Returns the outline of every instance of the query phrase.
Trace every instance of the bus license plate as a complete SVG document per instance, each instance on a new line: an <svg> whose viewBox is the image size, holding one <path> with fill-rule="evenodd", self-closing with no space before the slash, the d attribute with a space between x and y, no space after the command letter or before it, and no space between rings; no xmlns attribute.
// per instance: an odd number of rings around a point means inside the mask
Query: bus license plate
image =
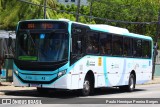
<svg viewBox="0 0 160 107"><path fill-rule="evenodd" d="M30 87L40 87L42 85L40 84L30 84Z"/></svg>

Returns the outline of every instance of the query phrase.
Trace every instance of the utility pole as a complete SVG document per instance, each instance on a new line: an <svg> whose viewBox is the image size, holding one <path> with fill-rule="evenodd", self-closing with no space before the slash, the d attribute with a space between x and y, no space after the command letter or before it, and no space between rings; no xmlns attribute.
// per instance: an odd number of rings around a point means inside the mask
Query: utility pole
<svg viewBox="0 0 160 107"><path fill-rule="evenodd" d="M76 19L77 23L79 20L79 16L80 4L80 0L78 0L77 7Z"/></svg>
<svg viewBox="0 0 160 107"><path fill-rule="evenodd" d="M154 50L154 54L152 55L154 55L153 59L153 63L152 76L152 81L154 79L155 67L156 59L157 53L158 41L158 37L160 34L160 7L159 10L158 21L157 26L157 30L155 38Z"/></svg>
<svg viewBox="0 0 160 107"><path fill-rule="evenodd" d="M44 3L44 19L46 19L46 9L47 1L45 0Z"/></svg>
<svg viewBox="0 0 160 107"><path fill-rule="evenodd" d="M93 0L91 0L90 5L90 21L91 23L92 13L92 8Z"/></svg>

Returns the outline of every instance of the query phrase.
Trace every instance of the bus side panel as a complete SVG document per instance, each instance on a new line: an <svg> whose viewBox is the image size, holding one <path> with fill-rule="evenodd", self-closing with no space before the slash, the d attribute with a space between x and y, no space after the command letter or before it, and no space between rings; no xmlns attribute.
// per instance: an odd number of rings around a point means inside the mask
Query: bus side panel
<svg viewBox="0 0 160 107"><path fill-rule="evenodd" d="M78 61L74 64L72 66L73 72L71 72L72 76L72 88L75 89L82 89L83 87L84 80L86 75L88 71L92 71L95 72L97 71L95 66L96 62L96 59L98 58L94 57L90 57L86 56L84 57Z"/></svg>
<svg viewBox="0 0 160 107"><path fill-rule="evenodd" d="M143 84L149 81L150 79L151 81L152 69L152 63L150 59L143 59L127 58L119 58L117 57L113 58L109 57L108 59L107 57L107 62L106 64L107 68L107 72L106 70L108 77L108 85L106 86L115 86L128 85L130 73L133 71L135 71L136 77L136 84Z"/></svg>
<svg viewBox="0 0 160 107"><path fill-rule="evenodd" d="M94 76L94 82L95 82L94 84L95 88L98 87L105 87L106 85L106 80L104 80L108 78L105 78L103 64L103 60L102 62L103 58L102 57L92 56L85 56L85 57L81 59L73 65L73 68L72 77L78 75L80 75L76 77L78 78L75 77L75 79L72 79L72 83L74 83L72 84L72 89L74 86L74 89L81 89L83 88L83 84L86 76L88 72L92 72ZM77 80L78 85L78 88L77 85L74 85L75 83L74 82L76 82Z"/></svg>
<svg viewBox="0 0 160 107"><path fill-rule="evenodd" d="M72 89L71 84L71 74L67 74L65 75L61 78L57 80L53 83L55 88L62 89Z"/></svg>
<svg viewBox="0 0 160 107"><path fill-rule="evenodd" d="M140 67L139 68L140 75L139 78L136 79L136 84L143 84L151 80L152 76L152 60L148 59L143 59L141 60L136 60L139 65L136 67ZM138 68L135 68L136 72L137 70L136 69Z"/></svg>
<svg viewBox="0 0 160 107"><path fill-rule="evenodd" d="M115 86L124 85L127 78L126 79L128 72L126 70L126 59L122 58L114 57L109 57L107 58L107 62L106 64L107 68L108 82L109 80L108 86Z"/></svg>

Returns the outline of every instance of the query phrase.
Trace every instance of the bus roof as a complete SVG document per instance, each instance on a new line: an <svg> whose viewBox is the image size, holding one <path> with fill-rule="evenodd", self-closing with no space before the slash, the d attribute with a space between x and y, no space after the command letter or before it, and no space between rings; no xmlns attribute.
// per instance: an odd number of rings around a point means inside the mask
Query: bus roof
<svg viewBox="0 0 160 107"><path fill-rule="evenodd" d="M90 29L99 31L106 32L110 33L123 35L126 36L131 36L137 38L142 38L152 40L152 38L148 36L138 34L132 33L130 33L128 29L124 28L117 27L108 25L100 24L86 24L77 22L71 21L68 19L32 19L30 20L24 20L27 21L61 21L74 23L87 26L91 28ZM25 21L21 21L19 22L23 22Z"/></svg>
<svg viewBox="0 0 160 107"><path fill-rule="evenodd" d="M140 38L152 40L152 38L148 36L138 34L132 33L129 32L128 29L118 27L107 25L99 24L95 25L97 24L93 25L88 25L91 29L105 32L116 34L124 35L125 36L129 36L137 38Z"/></svg>
<svg viewBox="0 0 160 107"><path fill-rule="evenodd" d="M120 34L129 33L129 31L127 29L113 26L100 24L94 24L96 25L92 24L94 25L89 25L90 28L94 30L96 30L108 32L116 34Z"/></svg>
<svg viewBox="0 0 160 107"><path fill-rule="evenodd" d="M60 19L36 19L24 20L18 22L22 22L33 21L60 21L69 22L71 20L67 19L62 19L64 18Z"/></svg>
<svg viewBox="0 0 160 107"><path fill-rule="evenodd" d="M133 33L127 33L123 35L126 36L131 36L137 38L141 38L151 40L153 39L149 36L142 35Z"/></svg>

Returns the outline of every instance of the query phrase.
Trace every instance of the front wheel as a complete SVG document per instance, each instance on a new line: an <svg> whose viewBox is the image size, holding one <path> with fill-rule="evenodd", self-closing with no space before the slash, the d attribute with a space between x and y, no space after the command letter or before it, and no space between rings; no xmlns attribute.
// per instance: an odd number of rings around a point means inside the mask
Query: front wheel
<svg viewBox="0 0 160 107"><path fill-rule="evenodd" d="M81 90L81 94L84 96L88 96L91 92L91 81L89 77L86 77L83 84L83 89Z"/></svg>

